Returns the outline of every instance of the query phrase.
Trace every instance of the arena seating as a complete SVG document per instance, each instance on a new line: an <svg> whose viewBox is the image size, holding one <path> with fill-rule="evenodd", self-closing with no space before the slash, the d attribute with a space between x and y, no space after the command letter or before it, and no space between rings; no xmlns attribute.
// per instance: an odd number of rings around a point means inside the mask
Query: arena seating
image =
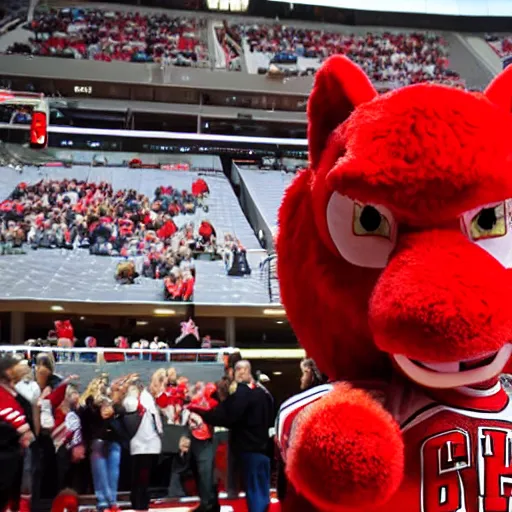
<svg viewBox="0 0 512 512"><path fill-rule="evenodd" d="M0 31L9 24L13 22L17 19L21 20L25 19L28 10L29 4L28 0L3 0L0 5Z"/></svg>
<svg viewBox="0 0 512 512"><path fill-rule="evenodd" d="M512 36L506 35L486 34L485 38L487 42L496 53L502 58L512 55Z"/></svg>
<svg viewBox="0 0 512 512"><path fill-rule="evenodd" d="M388 32L359 34L337 33L291 27L278 24L270 25L258 24L256 25L234 25L229 28L242 40L249 70L253 72L266 71L271 63L295 68L297 73L314 72L325 58L333 54L341 53L346 55L363 67L373 80L382 82L414 83L427 80L446 81L459 81L458 74L449 69L447 44L441 36L428 33L394 33Z"/></svg>
<svg viewBox="0 0 512 512"><path fill-rule="evenodd" d="M204 65L208 59L208 47L201 41L200 32L202 27L200 19L180 17L170 17L165 14L143 14L136 12L118 12L95 9L73 9L54 10L36 14L30 26L35 36L26 44L14 45L7 50L12 53L27 53L27 47L32 55L107 61L117 60L131 62L158 62L167 54L174 64L185 66Z"/></svg>
<svg viewBox="0 0 512 512"><path fill-rule="evenodd" d="M121 257L126 256L134 262L138 274L149 277L173 276L164 256L158 255L158 248L162 246L157 230L138 239L121 254L114 238L107 236L93 252L77 247L85 237L76 235L72 243L70 231L53 220L64 216L63 210L73 210L63 201L42 210L51 217L43 219L43 232L57 230L52 242L43 244L35 251L19 243L30 230L21 221L32 216L40 215L41 203L48 200L51 194L44 192L43 197L21 198L17 207L31 207L19 218L15 205L4 202L4 254L27 253L21 256L7 256L0 259L0 297L60 298L122 302L127 301L162 301L164 284L154 279L139 278L136 286L126 286L114 280ZM210 193L206 203L192 202L192 212L178 214L169 219L168 226L177 231L172 241L192 236L194 244L210 234L207 224L214 230L218 241L216 254L194 255L199 258L191 261L190 254L176 254L183 260L180 270L182 274L195 267L194 301L205 302L264 302L264 287L255 275L242 280L229 278L226 261L230 261L234 249L248 252L260 249L257 239L242 212L228 180L220 173L205 175L191 171L171 171L109 167L72 166L51 168L52 186L59 187L73 179L89 184L82 193L88 194L103 181L103 194L121 195L126 206L133 198L130 190L136 190L136 200L151 207L156 189L161 186L191 191L194 182L201 178L207 183ZM0 199L5 201L21 182L32 186L47 177L40 168L24 167L22 177L15 168L7 167L0 171ZM115 233L130 228L128 220L112 211L100 213ZM89 217L88 228L83 234L87 235L96 220ZM249 266L257 266L260 262L249 257ZM97 256L104 248L109 255L118 257ZM156 265L151 258L152 246L155 250ZM159 213L149 213L158 219ZM54 250L41 249L47 246ZM16 257L16 266L11 263Z"/></svg>
<svg viewBox="0 0 512 512"><path fill-rule="evenodd" d="M242 56L240 54L238 45L239 41L234 41L231 35L225 27L216 27L215 31L217 39L219 42L225 54L226 58L226 69L234 71L241 71L241 60Z"/></svg>

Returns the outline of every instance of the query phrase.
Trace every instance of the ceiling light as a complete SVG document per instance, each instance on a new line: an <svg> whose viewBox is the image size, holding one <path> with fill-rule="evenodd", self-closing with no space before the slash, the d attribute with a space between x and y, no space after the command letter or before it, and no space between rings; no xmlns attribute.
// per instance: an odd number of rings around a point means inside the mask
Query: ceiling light
<svg viewBox="0 0 512 512"><path fill-rule="evenodd" d="M80 319L82 321L84 321L86 317L85 316L81 316Z"/></svg>
<svg viewBox="0 0 512 512"><path fill-rule="evenodd" d="M274 309L265 309L263 310L263 314L269 316L285 316L285 310L281 308L277 309L278 308Z"/></svg>
<svg viewBox="0 0 512 512"><path fill-rule="evenodd" d="M175 310L163 308L156 308L158 309L154 309L153 313L157 316L171 316L176 314Z"/></svg>
<svg viewBox="0 0 512 512"><path fill-rule="evenodd" d="M139 326L143 326L148 325L148 321L136 321L136 325Z"/></svg>
<svg viewBox="0 0 512 512"><path fill-rule="evenodd" d="M277 323L275 324L279 324L280 325L284 324L284 321L280 320L275 322Z"/></svg>
<svg viewBox="0 0 512 512"><path fill-rule="evenodd" d="M56 312L63 311L64 311L64 308L63 307L58 305L53 305L55 306L51 306L51 310Z"/></svg>
<svg viewBox="0 0 512 512"><path fill-rule="evenodd" d="M275 371L271 373L275 376L279 376L282 375L282 372L280 371Z"/></svg>

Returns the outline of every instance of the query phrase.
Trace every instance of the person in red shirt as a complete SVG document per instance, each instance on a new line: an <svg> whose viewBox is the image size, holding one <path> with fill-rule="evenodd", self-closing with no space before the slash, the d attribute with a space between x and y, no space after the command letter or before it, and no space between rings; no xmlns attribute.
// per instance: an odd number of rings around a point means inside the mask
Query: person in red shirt
<svg viewBox="0 0 512 512"><path fill-rule="evenodd" d="M14 387L14 372L19 360L9 355L4 355L0 360L0 510L4 511L13 495L13 491L23 459L20 455L22 450L27 448L33 442L34 437L22 407L16 398L17 394Z"/></svg>
<svg viewBox="0 0 512 512"><path fill-rule="evenodd" d="M216 487L214 479L215 451L213 439L214 431L212 427L203 422L196 412L191 412L189 418L189 425L191 429L191 443L190 452L197 468L197 476L198 492L200 500L200 511L220 512ZM216 390L216 385L212 383L208 383L193 396L190 406L196 411L208 411L216 407L219 403L212 397Z"/></svg>

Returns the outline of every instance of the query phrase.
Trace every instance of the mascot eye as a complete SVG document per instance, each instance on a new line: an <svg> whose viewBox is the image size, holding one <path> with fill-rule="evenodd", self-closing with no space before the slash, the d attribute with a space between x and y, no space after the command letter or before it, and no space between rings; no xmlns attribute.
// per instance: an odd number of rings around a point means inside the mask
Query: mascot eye
<svg viewBox="0 0 512 512"><path fill-rule="evenodd" d="M503 202L484 205L464 213L461 218L462 230L470 240L479 246L490 254L506 268L512 268L512 233L511 224L512 200L509 199Z"/></svg>
<svg viewBox="0 0 512 512"><path fill-rule="evenodd" d="M396 238L396 224L390 211L385 207L378 205L366 205L355 202L349 198L334 191L329 201L327 208L327 222L330 235L333 242L342 257L350 263L357 266L371 268L385 268L389 257L395 246Z"/></svg>
<svg viewBox="0 0 512 512"><path fill-rule="evenodd" d="M353 230L355 235L362 236L381 236L389 239L391 235L391 228L388 220L376 207L369 205L362 205L355 203L354 206L354 211Z"/></svg>
<svg viewBox="0 0 512 512"><path fill-rule="evenodd" d="M487 238L501 237L507 234L507 229L505 215L505 203L501 203L495 206L490 206L482 208L471 220L469 233L472 240L476 241Z"/></svg>

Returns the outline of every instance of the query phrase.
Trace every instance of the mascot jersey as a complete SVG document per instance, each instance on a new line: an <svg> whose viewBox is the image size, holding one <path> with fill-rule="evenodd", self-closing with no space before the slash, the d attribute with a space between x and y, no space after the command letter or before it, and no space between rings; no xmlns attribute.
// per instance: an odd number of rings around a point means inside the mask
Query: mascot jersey
<svg viewBox="0 0 512 512"><path fill-rule="evenodd" d="M403 493L397 493L396 497L381 507L368 509L368 511L452 512L509 512L512 504L512 403L499 382L484 390L462 389L456 392L441 392L428 395L414 387L390 386L387 390L377 384L361 383L358 387L366 390L385 405L395 411L394 419L400 424L406 448L405 460L406 470ZM276 424L276 435L282 458L285 462L294 422L303 410L333 390L334 384L326 384L298 395L282 404Z"/></svg>
<svg viewBox="0 0 512 512"><path fill-rule="evenodd" d="M512 512L512 406L498 379L511 368L512 316L509 303L512 280L512 66L497 76L484 92L471 92L437 84L416 84L379 95L363 71L341 55L327 60L317 73L308 104L309 167L298 174L286 192L279 213L279 231L277 237L278 270L282 302L298 340L332 384L314 388L287 401L280 410L276 431L289 486L282 504L282 512Z"/></svg>

